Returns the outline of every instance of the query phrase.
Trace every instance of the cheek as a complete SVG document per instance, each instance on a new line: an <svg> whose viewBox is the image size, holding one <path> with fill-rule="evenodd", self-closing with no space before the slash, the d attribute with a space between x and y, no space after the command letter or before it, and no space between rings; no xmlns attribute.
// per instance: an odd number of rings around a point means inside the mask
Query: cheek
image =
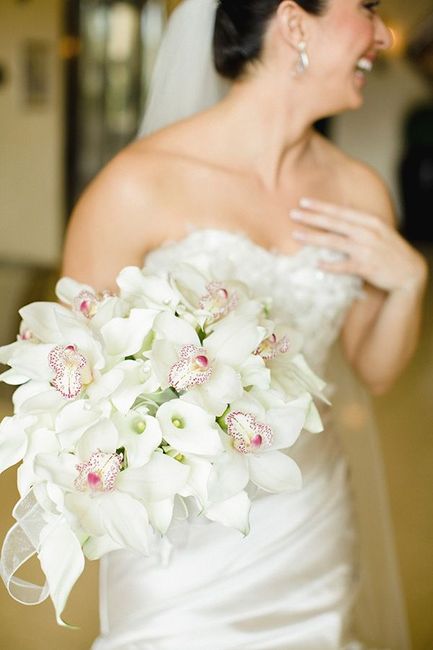
<svg viewBox="0 0 433 650"><path fill-rule="evenodd" d="M374 28L373 21L369 20L362 16L354 16L352 12L339 11L337 15L329 18L329 21L323 25L325 29L322 32L320 40L320 51L324 61L338 61L341 63L354 57L366 50L374 41Z"/></svg>

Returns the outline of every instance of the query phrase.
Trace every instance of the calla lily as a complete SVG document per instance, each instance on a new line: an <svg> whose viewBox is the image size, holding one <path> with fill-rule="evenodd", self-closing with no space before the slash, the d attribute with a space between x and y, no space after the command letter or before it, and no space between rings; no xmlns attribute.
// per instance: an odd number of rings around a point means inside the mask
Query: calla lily
<svg viewBox="0 0 433 650"><path fill-rule="evenodd" d="M210 457L215 456L222 452L223 448L215 418L197 405L188 403L181 399L169 401L159 407L156 417L161 427L163 437L166 442L182 454L191 454Z"/></svg>
<svg viewBox="0 0 433 650"><path fill-rule="evenodd" d="M124 447L127 451L127 461L128 467L141 467L149 462L154 451L158 448L162 441L162 433L160 424L156 418L149 415L145 407L141 407L130 411L126 414L116 413L113 414L113 421L119 433L119 447Z"/></svg>

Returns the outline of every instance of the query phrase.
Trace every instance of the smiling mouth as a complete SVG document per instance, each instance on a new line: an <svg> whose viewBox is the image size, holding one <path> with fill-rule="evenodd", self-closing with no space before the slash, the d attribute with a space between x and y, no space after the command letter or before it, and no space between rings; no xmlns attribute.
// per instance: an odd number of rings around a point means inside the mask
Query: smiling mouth
<svg viewBox="0 0 433 650"><path fill-rule="evenodd" d="M356 65L356 71L362 72L363 73L367 73L372 71L373 67L373 61L370 59L366 57L361 57L358 61Z"/></svg>

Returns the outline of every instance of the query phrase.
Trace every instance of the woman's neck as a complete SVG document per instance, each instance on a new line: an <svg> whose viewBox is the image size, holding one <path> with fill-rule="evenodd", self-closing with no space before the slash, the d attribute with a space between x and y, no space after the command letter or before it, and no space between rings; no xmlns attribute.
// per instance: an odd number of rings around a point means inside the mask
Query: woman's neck
<svg viewBox="0 0 433 650"><path fill-rule="evenodd" d="M262 80L251 80L234 84L225 98L206 113L213 118L213 152L222 155L229 149L231 165L238 171L254 173L267 189L274 191L278 189L293 169L310 159L314 131L312 125L319 116L315 114L314 107L309 105L308 98L303 97L300 83L296 89L296 79L293 85L294 89L292 94L286 91L287 97L283 98L281 89L276 89L272 80L267 84Z"/></svg>

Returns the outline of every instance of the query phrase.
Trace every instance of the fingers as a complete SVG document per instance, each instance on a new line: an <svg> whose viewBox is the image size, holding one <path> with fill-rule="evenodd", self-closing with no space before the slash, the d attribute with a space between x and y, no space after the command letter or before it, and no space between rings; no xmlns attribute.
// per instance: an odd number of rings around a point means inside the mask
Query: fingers
<svg viewBox="0 0 433 650"><path fill-rule="evenodd" d="M309 198L301 198L300 203L303 212L317 213L330 218L333 222L340 221L377 230L381 228L383 224L381 220L374 216L349 208L330 203Z"/></svg>
<svg viewBox="0 0 433 650"><path fill-rule="evenodd" d="M337 219L318 212L310 212L299 210L292 210L289 215L293 221L312 226L312 227L340 234L353 239L361 238L365 230L361 228L357 225L342 219Z"/></svg>
<svg viewBox="0 0 433 650"><path fill-rule="evenodd" d="M292 232L292 237L296 240L306 245L328 248L349 254L353 251L354 243L348 238L343 236L322 231L312 230L298 228Z"/></svg>

